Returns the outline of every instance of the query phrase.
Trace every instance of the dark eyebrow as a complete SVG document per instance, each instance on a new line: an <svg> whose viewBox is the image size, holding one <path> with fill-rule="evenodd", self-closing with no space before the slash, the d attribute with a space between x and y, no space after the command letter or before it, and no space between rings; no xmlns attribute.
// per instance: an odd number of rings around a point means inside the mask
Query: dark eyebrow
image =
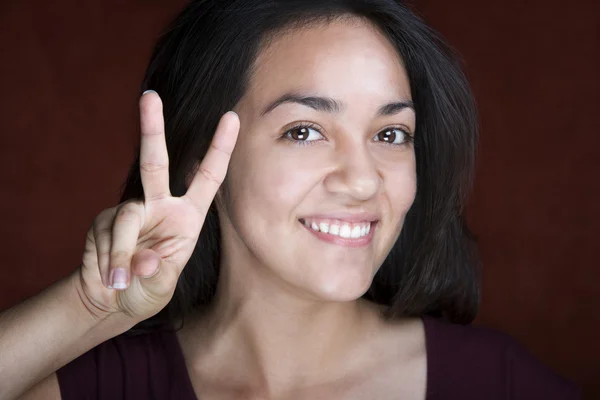
<svg viewBox="0 0 600 400"><path fill-rule="evenodd" d="M329 97L313 96L306 96L295 93L286 93L273 102L262 111L260 115L263 116L272 111L281 104L288 103L295 103L307 106L318 111L333 113L339 112L344 109L343 103ZM410 108L414 111L414 105L412 101L408 100L407 101L393 102L380 107L378 111L378 115L383 116L395 115L406 108Z"/></svg>
<svg viewBox="0 0 600 400"><path fill-rule="evenodd" d="M378 115L383 116L387 116L394 115L407 108L412 109L413 112L415 112L414 102L408 100L407 101L395 102L387 104L381 107L378 111Z"/></svg>
<svg viewBox="0 0 600 400"><path fill-rule="evenodd" d="M319 111L331 113L336 112L340 112L343 108L341 103L333 99L327 97L313 96L306 96L295 93L286 93L273 102L262 111L260 116L263 116L282 104L287 103L295 103L307 106L316 110Z"/></svg>

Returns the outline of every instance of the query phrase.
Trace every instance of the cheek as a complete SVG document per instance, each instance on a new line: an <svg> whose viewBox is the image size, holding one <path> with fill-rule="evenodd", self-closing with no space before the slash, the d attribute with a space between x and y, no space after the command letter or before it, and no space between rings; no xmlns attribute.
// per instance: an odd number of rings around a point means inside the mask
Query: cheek
<svg viewBox="0 0 600 400"><path fill-rule="evenodd" d="M315 166L311 166L307 159L291 152L279 151L268 152L263 150L250 154L260 154L260 157L246 158L236 163L231 175L232 179L231 186L234 195L240 202L242 207L253 205L256 213L261 214L261 218L269 220L279 220L293 214L295 208L315 185L319 178Z"/></svg>
<svg viewBox="0 0 600 400"><path fill-rule="evenodd" d="M385 190L388 196L394 212L403 216L413 204L416 194L417 189L416 166L413 157L402 164L397 164L390 168L387 168L384 176Z"/></svg>

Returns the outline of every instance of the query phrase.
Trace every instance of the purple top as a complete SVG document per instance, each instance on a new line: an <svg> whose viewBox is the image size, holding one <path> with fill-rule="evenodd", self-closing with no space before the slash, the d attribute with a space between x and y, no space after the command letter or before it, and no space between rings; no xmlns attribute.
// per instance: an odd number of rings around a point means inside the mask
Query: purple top
<svg viewBox="0 0 600 400"><path fill-rule="evenodd" d="M520 345L508 336L490 329L451 324L429 317L423 317L426 338L427 358L427 400L473 399L500 400L526 400L534 399L557 400L573 400L581 398L580 390L554 373L535 359ZM159 399L197 400L186 367L183 355L175 332L157 332L136 336L118 336L103 343L81 356L57 371L62 400L88 399L105 400Z"/></svg>

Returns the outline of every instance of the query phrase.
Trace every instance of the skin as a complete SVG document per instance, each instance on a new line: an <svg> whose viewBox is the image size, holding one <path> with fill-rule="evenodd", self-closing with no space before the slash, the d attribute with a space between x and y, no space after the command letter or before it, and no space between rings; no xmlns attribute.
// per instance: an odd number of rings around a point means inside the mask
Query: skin
<svg viewBox="0 0 600 400"><path fill-rule="evenodd" d="M240 118L240 133L230 161L228 175L217 196L222 235L222 265L216 300L209 310L189 317L178 335L193 386L199 397L224 399L363 398L424 398L426 369L423 327L418 318L389 322L380 317L380 307L360 299L395 242L417 191L414 145L395 129L397 145L383 141L381 132L398 128L413 136L416 122L414 110L407 106L388 115L379 115L380 108L391 103L410 103L411 93L408 78L396 50L374 27L363 21L347 19L280 35L259 53L248 92L234 109ZM301 224L298 219L335 212L370 212L378 219L371 243L360 247L349 247L320 240ZM333 98L342 106L337 111L317 110L305 104L285 102L264 113L266 108L286 93ZM291 130L298 122L314 124L303 146Z"/></svg>
<svg viewBox="0 0 600 400"><path fill-rule="evenodd" d="M427 363L422 321L418 318L387 321L381 317L381 307L360 299L399 233L407 210L414 200L416 182L414 150L404 139L414 132L415 116L410 107L410 90L402 62L389 43L368 23L350 19L277 36L259 55L247 94L232 112L222 116L209 149L181 197L170 195L168 160L160 95L146 92L140 99L141 128L140 169L145 201L130 200L101 212L88 232L81 267L39 295L1 314L0 379L11 384L0 386L0 398L61 398L55 370L101 343L124 332L161 310L171 300L179 275L192 254L208 208L216 194L223 236L221 272L215 300L209 308L187 316L184 329L177 333L193 388L200 399L424 399ZM300 223L302 218L341 212L342 218L377 221L369 236L353 240L315 233ZM307 100L272 103L290 91L301 96L313 96L307 107ZM310 130L291 129L299 121L313 123ZM314 95L336 100L337 108L330 101L315 101ZM311 142L304 146L297 144L300 139Z"/></svg>

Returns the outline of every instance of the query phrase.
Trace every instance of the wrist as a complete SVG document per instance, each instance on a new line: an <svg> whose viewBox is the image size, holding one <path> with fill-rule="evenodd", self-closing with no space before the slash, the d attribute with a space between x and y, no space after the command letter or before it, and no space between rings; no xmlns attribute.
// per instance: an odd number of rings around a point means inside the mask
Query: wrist
<svg viewBox="0 0 600 400"><path fill-rule="evenodd" d="M77 268L67 279L69 297L69 304L73 304L75 317L81 322L81 326L87 328L85 330L97 332L106 331L108 338L116 336L128 330L135 325L138 321L132 321L132 319L118 312L112 312L98 307L88 296L83 288L84 285L81 274L81 268Z"/></svg>

